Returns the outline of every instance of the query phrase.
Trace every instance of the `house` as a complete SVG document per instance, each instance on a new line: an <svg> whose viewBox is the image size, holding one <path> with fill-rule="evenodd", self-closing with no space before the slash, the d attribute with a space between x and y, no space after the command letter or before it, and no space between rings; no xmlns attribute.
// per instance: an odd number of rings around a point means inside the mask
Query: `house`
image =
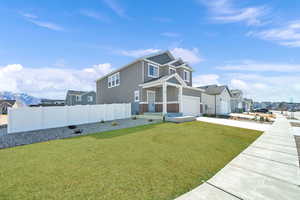
<svg viewBox="0 0 300 200"><path fill-rule="evenodd" d="M206 86L198 87L204 90L204 91L202 95L202 101L204 108L204 114L215 115L227 115L231 113L231 95L230 91L227 86L223 85L224 86L212 85L208 85Z"/></svg>
<svg viewBox="0 0 300 200"><path fill-rule="evenodd" d="M0 100L0 114L8 114L8 108L15 108L24 107L25 105L21 102L17 100Z"/></svg>
<svg viewBox="0 0 300 200"><path fill-rule="evenodd" d="M126 103L132 103L132 114L142 114L146 112L167 114L168 113L182 113L185 115L199 115L201 112L201 94L203 90L192 86L192 76L193 70L191 66L180 58L176 59L174 57L169 51L165 51L139 58L128 64L98 79L96 83L97 85L97 104Z"/></svg>
<svg viewBox="0 0 300 200"><path fill-rule="evenodd" d="M245 112L249 112L253 110L253 100L252 99L244 98L243 101L243 111Z"/></svg>
<svg viewBox="0 0 300 200"><path fill-rule="evenodd" d="M243 92L240 90L236 89L234 90L230 90L231 96L231 111L236 113L240 113L244 111L243 108Z"/></svg>
<svg viewBox="0 0 300 200"><path fill-rule="evenodd" d="M96 103L96 92L92 91L82 91L68 90L67 93L65 101L65 105L71 106L74 105L91 105Z"/></svg>

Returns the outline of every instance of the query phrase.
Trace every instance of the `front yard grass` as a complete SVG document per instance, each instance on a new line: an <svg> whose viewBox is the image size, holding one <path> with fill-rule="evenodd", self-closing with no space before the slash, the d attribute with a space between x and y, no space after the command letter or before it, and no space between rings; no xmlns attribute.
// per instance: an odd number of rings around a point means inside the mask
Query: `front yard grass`
<svg viewBox="0 0 300 200"><path fill-rule="evenodd" d="M258 137L262 132L201 122L189 122L180 124L166 123L149 125L100 133L68 139L59 140L0 150L0 199L6 200L45 199L81 200L86 199L121 200L165 200L172 199L200 185L202 180L207 180L222 168Z"/></svg>

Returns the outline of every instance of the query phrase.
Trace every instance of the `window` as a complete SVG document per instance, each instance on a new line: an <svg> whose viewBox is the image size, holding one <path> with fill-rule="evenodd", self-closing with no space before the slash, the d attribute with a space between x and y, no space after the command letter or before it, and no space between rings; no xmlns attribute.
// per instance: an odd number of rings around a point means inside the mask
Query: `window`
<svg viewBox="0 0 300 200"><path fill-rule="evenodd" d="M118 73L120 72L116 73L108 77L108 88L115 87L120 85L120 73Z"/></svg>
<svg viewBox="0 0 300 200"><path fill-rule="evenodd" d="M134 100L135 102L139 102L139 91L137 90L135 91L134 92Z"/></svg>
<svg viewBox="0 0 300 200"><path fill-rule="evenodd" d="M88 102L93 102L93 96L88 96L87 98Z"/></svg>
<svg viewBox="0 0 300 200"><path fill-rule="evenodd" d="M77 102L81 101L81 96L80 95L76 95L76 100Z"/></svg>
<svg viewBox="0 0 300 200"><path fill-rule="evenodd" d="M151 65L153 64L148 64L148 77L156 78L159 77L159 67L157 66Z"/></svg>
<svg viewBox="0 0 300 200"><path fill-rule="evenodd" d="M170 74L175 74L176 73L176 69L172 68L169 68L169 74L172 75Z"/></svg>
<svg viewBox="0 0 300 200"><path fill-rule="evenodd" d="M183 72L183 80L187 81L188 83L190 80L190 72L185 70Z"/></svg>

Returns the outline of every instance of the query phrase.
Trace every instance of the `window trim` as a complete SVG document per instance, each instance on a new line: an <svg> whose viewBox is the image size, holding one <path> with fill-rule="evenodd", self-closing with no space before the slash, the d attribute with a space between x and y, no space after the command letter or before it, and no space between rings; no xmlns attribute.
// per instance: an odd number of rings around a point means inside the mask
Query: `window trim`
<svg viewBox="0 0 300 200"><path fill-rule="evenodd" d="M187 82L190 82L190 71L187 70L183 70L183 80ZM185 79L185 73L187 73L187 79Z"/></svg>
<svg viewBox="0 0 300 200"><path fill-rule="evenodd" d="M148 77L154 78L158 78L159 76L159 66L153 64L149 64L148 62ZM153 75L150 75L150 66L152 66L157 69L157 76Z"/></svg>
<svg viewBox="0 0 300 200"><path fill-rule="evenodd" d="M135 90L134 93L134 102L139 102L140 100L139 90ZM137 96L138 99L136 99Z"/></svg>
<svg viewBox="0 0 300 200"><path fill-rule="evenodd" d="M116 87L120 85L120 72L116 72L118 73L115 73L108 77L108 88L111 88ZM117 82L118 79L118 84Z"/></svg>

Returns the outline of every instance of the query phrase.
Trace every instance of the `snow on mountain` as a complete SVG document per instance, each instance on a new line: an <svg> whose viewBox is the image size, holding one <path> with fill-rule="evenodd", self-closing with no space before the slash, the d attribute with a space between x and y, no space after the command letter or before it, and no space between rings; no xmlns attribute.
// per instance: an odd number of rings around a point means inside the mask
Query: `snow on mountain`
<svg viewBox="0 0 300 200"><path fill-rule="evenodd" d="M39 98L34 97L29 95L25 93L16 93L4 91L2 92L0 92L0 99L11 100L18 100L27 105L31 105L40 103L41 99Z"/></svg>

